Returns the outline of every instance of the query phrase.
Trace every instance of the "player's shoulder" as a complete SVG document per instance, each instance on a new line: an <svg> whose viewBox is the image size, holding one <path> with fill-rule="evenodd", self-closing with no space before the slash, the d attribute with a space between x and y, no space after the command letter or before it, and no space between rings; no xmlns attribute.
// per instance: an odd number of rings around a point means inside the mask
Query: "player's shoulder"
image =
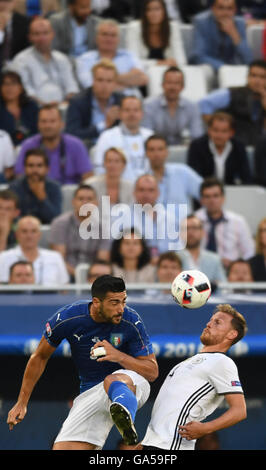
<svg viewBox="0 0 266 470"><path fill-rule="evenodd" d="M79 318L84 317L88 315L88 311L89 301L87 300L80 300L69 304L67 304L58 309L53 316L53 319L59 324L63 322L66 322L70 320L75 320Z"/></svg>
<svg viewBox="0 0 266 470"><path fill-rule="evenodd" d="M228 369L229 368L235 368L236 366L235 362L234 361L231 357L224 353L216 352L212 353L205 353L208 360L212 363L213 367L216 367L221 369L224 368Z"/></svg>
<svg viewBox="0 0 266 470"><path fill-rule="evenodd" d="M136 310L128 306L126 306L124 310L123 319L124 323L132 326L136 327L139 325L143 325L143 322L141 317Z"/></svg>

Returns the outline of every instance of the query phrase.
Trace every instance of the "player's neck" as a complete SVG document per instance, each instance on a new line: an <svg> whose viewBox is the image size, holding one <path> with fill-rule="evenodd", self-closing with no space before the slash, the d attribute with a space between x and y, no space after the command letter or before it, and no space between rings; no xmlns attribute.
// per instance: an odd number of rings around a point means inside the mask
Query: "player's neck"
<svg viewBox="0 0 266 470"><path fill-rule="evenodd" d="M210 352L226 353L228 349L228 346L226 345L220 345L214 344L216 345L211 345L205 346L201 349L201 353L212 353Z"/></svg>

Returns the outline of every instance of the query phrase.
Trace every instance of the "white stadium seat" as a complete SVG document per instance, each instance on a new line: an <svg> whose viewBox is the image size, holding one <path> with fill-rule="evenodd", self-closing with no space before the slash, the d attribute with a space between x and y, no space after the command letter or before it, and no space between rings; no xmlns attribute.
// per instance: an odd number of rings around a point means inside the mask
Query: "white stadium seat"
<svg viewBox="0 0 266 470"><path fill-rule="evenodd" d="M263 33L264 29L264 25L260 24L255 24L247 27L246 31L248 44L250 46L253 57L254 60L263 59L262 47Z"/></svg>
<svg viewBox="0 0 266 470"><path fill-rule="evenodd" d="M176 163L187 163L187 155L188 147L184 145L173 145L168 147L168 157L167 161L169 162Z"/></svg>
<svg viewBox="0 0 266 470"><path fill-rule="evenodd" d="M87 275L90 264L86 263L81 263L77 265L75 269L75 282L78 284L83 284L87 283Z"/></svg>
<svg viewBox="0 0 266 470"><path fill-rule="evenodd" d="M72 210L72 200L75 189L79 186L75 184L65 184L61 186L62 196L62 213L68 211Z"/></svg>
<svg viewBox="0 0 266 470"><path fill-rule="evenodd" d="M193 42L194 26L191 24L184 23L180 23L180 25L179 25L182 37L186 55L187 59L188 61L190 57L193 49Z"/></svg>
<svg viewBox="0 0 266 470"><path fill-rule="evenodd" d="M266 217L266 189L262 187L254 185L255 186L237 186L225 186L225 208L233 211L245 217L253 235L255 235L260 220Z"/></svg>
<svg viewBox="0 0 266 470"><path fill-rule="evenodd" d="M224 65L219 68L218 73L218 86L221 88L225 88L237 86L242 86L246 85L247 82L248 66L244 65Z"/></svg>
<svg viewBox="0 0 266 470"><path fill-rule="evenodd" d="M201 67L191 65L187 65L182 67L181 68L184 74L185 84L184 90L183 90L181 95L192 101L196 102L206 96L207 92L207 85L205 75ZM147 87L149 96L158 96L162 91L162 78L165 71L168 67L166 66L154 65L149 67L148 72L149 79L149 83Z"/></svg>

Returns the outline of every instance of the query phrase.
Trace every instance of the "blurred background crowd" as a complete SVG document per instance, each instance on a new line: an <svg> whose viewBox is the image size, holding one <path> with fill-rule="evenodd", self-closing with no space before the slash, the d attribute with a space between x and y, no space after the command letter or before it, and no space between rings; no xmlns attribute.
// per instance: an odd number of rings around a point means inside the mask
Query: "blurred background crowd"
<svg viewBox="0 0 266 470"><path fill-rule="evenodd" d="M62 285L72 283L91 283L100 274L111 273L123 277L127 283L170 283L182 269L199 269L207 274L215 290L221 282L242 282L253 283L266 281L266 2L262 0L68 0L0 0L0 284ZM174 236L158 237L158 227L165 225L166 209L171 204L174 208L167 216L176 228ZM80 227L93 223L94 217L100 220L96 237L80 237ZM126 208L132 217L123 233L117 222L119 211ZM150 236L143 232L144 220L132 211L137 203L143 210ZM118 231L106 237L108 216ZM182 204L187 206L187 216L182 219L179 212ZM178 240L180 249L169 249L169 243Z"/></svg>

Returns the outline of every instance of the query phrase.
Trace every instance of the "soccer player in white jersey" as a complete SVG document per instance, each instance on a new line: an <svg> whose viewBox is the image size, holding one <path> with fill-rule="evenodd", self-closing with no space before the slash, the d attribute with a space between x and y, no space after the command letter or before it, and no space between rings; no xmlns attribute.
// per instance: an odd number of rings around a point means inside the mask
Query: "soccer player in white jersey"
<svg viewBox="0 0 266 470"><path fill-rule="evenodd" d="M246 404L236 365L226 354L227 350L244 336L247 330L246 322L243 316L228 304L222 304L217 306L210 320L203 331L200 338L203 345L201 352L176 365L169 373L164 382L155 401L152 412L151 419L142 443L143 450L161 449L174 450L194 450L196 440L205 435L233 425L246 418ZM217 418L207 422L201 422L217 408L224 398L229 406L226 412Z"/></svg>

